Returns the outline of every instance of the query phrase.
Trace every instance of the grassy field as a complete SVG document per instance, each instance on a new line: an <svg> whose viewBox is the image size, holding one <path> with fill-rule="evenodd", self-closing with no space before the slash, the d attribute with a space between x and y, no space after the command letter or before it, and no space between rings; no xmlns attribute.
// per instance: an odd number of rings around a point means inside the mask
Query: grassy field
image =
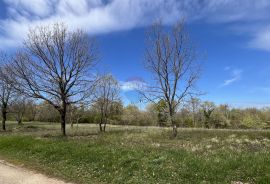
<svg viewBox="0 0 270 184"><path fill-rule="evenodd" d="M16 164L23 164L25 167L37 170L55 177L76 183L167 183L235 183L239 182L248 183L270 183L270 131L248 130L214 130L192 129L180 129L176 139L170 139L170 129L151 127L131 127L109 126L107 133L98 133L98 127L95 125L82 125L81 126L67 129L68 137L60 137L60 124L37 123L39 122L27 123L20 127L13 123L7 122L9 128L7 132L0 132L0 158Z"/></svg>

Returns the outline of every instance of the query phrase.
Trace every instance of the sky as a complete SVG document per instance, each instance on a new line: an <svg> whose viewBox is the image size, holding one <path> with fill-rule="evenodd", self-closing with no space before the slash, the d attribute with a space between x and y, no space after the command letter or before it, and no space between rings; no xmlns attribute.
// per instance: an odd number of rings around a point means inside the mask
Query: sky
<svg viewBox="0 0 270 184"><path fill-rule="evenodd" d="M145 44L145 31L156 19L161 19L168 28L181 18L185 18L187 29L191 38L196 44L196 48L200 53L204 53L205 57L201 58L203 65L202 75L196 85L197 89L206 94L199 98L221 104L226 103L236 107L259 107L270 106L270 0L264 0L180 0L75 0L0 0L0 49L8 52L12 52L20 47L30 27L51 24L55 22L63 22L68 25L70 29L80 29L97 38L101 57L98 71L111 73L120 81L123 100L126 104L131 103L141 105L134 90L143 81L149 81L151 75L143 67Z"/></svg>

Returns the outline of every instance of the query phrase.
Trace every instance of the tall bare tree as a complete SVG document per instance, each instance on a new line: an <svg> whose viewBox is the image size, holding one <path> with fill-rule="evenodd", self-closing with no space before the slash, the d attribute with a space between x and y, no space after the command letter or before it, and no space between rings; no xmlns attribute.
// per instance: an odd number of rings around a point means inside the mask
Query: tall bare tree
<svg viewBox="0 0 270 184"><path fill-rule="evenodd" d="M66 135L65 126L66 128L66 119L67 107L68 105L77 103L86 98L89 85L91 81L90 69L92 69L97 58L97 54L94 40L89 38L82 30L73 31L69 31L65 25L56 23L56 24L48 26L40 26L30 29L28 36L24 43L24 49L18 53L14 61L13 70L16 77L17 87L23 92L30 97L40 99L46 101L54 107L60 113L61 119L61 126L62 134Z"/></svg>
<svg viewBox="0 0 270 184"><path fill-rule="evenodd" d="M0 65L1 63L0 70L0 94L1 106L2 124L2 129L5 130L6 130L6 122L8 110L8 107L14 95L15 91L13 87L13 83L7 79L9 74L8 71L8 66L11 60L11 57L7 56L6 54L1 52L0 55Z"/></svg>
<svg viewBox="0 0 270 184"><path fill-rule="evenodd" d="M197 57L197 53L184 26L184 21L180 21L173 26L171 30L164 28L161 22L155 23L147 33L146 38L147 43L146 48L146 59L145 64L147 69L153 74L154 80L154 86L146 86L143 94L146 99L156 102L163 100L166 102L169 120L173 128L173 137L177 136L177 126L175 120L175 114L180 104L187 96L194 95L194 85L200 74L200 67Z"/></svg>
<svg viewBox="0 0 270 184"><path fill-rule="evenodd" d="M104 75L99 79L97 84L95 88L94 97L95 101L94 105L98 110L100 114L100 121L99 123L101 133L102 131L105 132L106 127L111 108L115 102L119 101L119 92L120 90L118 82L114 79L112 75Z"/></svg>

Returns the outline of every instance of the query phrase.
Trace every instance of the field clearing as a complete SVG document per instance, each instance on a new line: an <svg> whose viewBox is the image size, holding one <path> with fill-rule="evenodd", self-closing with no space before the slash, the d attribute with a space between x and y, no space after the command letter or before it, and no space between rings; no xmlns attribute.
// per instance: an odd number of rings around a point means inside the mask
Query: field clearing
<svg viewBox="0 0 270 184"><path fill-rule="evenodd" d="M0 132L0 158L16 164L22 164L27 168L38 170L46 174L76 183L197 183L234 183L238 182L249 183L270 183L270 130L216 130L194 129L178 129L178 136L174 139L170 138L171 128L124 126L108 126L107 133L98 133L98 125L80 124L79 126L75 125L73 129L67 126L67 137L61 137L60 124L55 124L35 122L25 123L21 126L17 126L15 122L7 122L7 132Z"/></svg>

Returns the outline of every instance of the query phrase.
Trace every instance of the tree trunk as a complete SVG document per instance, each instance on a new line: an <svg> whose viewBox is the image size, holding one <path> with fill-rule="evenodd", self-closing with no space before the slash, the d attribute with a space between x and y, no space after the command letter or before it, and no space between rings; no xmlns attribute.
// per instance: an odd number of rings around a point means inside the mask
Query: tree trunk
<svg viewBox="0 0 270 184"><path fill-rule="evenodd" d="M78 128L80 118L77 118L76 122L77 126L77 130Z"/></svg>
<svg viewBox="0 0 270 184"><path fill-rule="evenodd" d="M100 132L103 132L103 129L102 124L104 124L104 117L102 112L101 114L100 123L99 124L100 128Z"/></svg>
<svg viewBox="0 0 270 184"><path fill-rule="evenodd" d="M177 128L176 123L174 119L174 110L171 108L169 108L170 112L169 112L171 124L173 129L172 133L172 137L175 138L177 135Z"/></svg>
<svg viewBox="0 0 270 184"><path fill-rule="evenodd" d="M100 121L99 125L100 131L101 133L103 131L102 127L102 123Z"/></svg>
<svg viewBox="0 0 270 184"><path fill-rule="evenodd" d="M103 132L105 132L107 121L107 117L105 117L103 128Z"/></svg>
<svg viewBox="0 0 270 184"><path fill-rule="evenodd" d="M193 112L193 128L197 127L196 119L194 110Z"/></svg>
<svg viewBox="0 0 270 184"><path fill-rule="evenodd" d="M174 116L169 117L171 118L172 127L173 129L172 133L172 137L175 138L177 135L177 127L176 123L174 119Z"/></svg>
<svg viewBox="0 0 270 184"><path fill-rule="evenodd" d="M62 135L65 136L66 136L66 106L64 103L63 108L60 112L61 114L61 125Z"/></svg>
<svg viewBox="0 0 270 184"><path fill-rule="evenodd" d="M5 125L7 117L5 116L7 116L7 112L6 107L3 107L2 110L2 128L5 132L6 128L6 125Z"/></svg>
<svg viewBox="0 0 270 184"><path fill-rule="evenodd" d="M18 125L22 125L22 117L19 113L16 119L18 124Z"/></svg>
<svg viewBox="0 0 270 184"><path fill-rule="evenodd" d="M177 135L177 127L174 123L173 128L173 137L175 138Z"/></svg>
<svg viewBox="0 0 270 184"><path fill-rule="evenodd" d="M22 120L20 119L18 119L17 123L18 121L18 125L22 125Z"/></svg>
<svg viewBox="0 0 270 184"><path fill-rule="evenodd" d="M209 124L210 120L207 118L206 122L205 123L205 127L208 129L210 129L210 122Z"/></svg>

